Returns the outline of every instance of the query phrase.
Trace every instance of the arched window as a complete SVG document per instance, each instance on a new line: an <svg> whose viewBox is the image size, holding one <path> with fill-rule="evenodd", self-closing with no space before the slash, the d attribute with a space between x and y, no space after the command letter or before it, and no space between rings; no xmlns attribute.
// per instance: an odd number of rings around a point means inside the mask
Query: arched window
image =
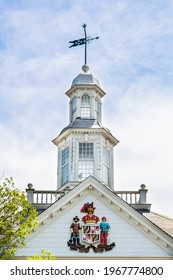
<svg viewBox="0 0 173 280"><path fill-rule="evenodd" d="M88 94L84 94L81 99L81 118L90 118L91 112L90 96Z"/></svg>
<svg viewBox="0 0 173 280"><path fill-rule="evenodd" d="M71 104L71 118L72 122L76 117L77 105L77 99L75 95L72 99Z"/></svg>

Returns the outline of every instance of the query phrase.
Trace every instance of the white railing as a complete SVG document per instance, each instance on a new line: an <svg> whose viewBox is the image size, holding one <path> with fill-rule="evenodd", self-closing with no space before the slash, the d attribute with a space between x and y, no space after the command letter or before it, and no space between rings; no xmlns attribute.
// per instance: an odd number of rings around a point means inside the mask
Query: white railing
<svg viewBox="0 0 173 280"><path fill-rule="evenodd" d="M51 204L58 200L62 197L67 193L67 190L61 191L50 191L42 190L26 189L27 194L28 198L28 201L32 203L33 204Z"/></svg>
<svg viewBox="0 0 173 280"><path fill-rule="evenodd" d="M66 194L69 190L70 189L65 189L61 191L54 191L40 190L28 189L30 188L26 189L26 190L28 197L28 199L31 203L36 204L51 204L58 200ZM139 191L117 191L115 192L118 196L129 204L145 204L146 202L146 190L139 189Z"/></svg>
<svg viewBox="0 0 173 280"><path fill-rule="evenodd" d="M40 204L38 203L44 204L42 203L51 204L53 203L62 197L65 193L66 192L59 192L59 193L56 191L34 191L33 194L33 203Z"/></svg>
<svg viewBox="0 0 173 280"><path fill-rule="evenodd" d="M125 201L129 204L140 204L140 192L138 191L116 191L116 194Z"/></svg>

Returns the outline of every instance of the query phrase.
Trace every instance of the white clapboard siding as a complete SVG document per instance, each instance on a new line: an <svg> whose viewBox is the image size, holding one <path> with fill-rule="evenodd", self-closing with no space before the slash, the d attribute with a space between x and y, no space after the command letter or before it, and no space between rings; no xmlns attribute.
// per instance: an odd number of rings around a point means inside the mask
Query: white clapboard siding
<svg viewBox="0 0 173 280"><path fill-rule="evenodd" d="M40 254L41 249L50 250L54 256L65 257L87 257L100 257L119 257L126 256L124 257L143 256L167 256L168 254L161 248L151 240L142 232L138 228L133 225L129 223L129 221L124 219L111 209L100 201L95 197L90 195L78 204L73 207L67 212L62 212L61 217L55 217L48 220L46 224L42 226L34 236L28 240L26 247L18 250L16 256L30 256ZM94 253L92 249L90 249L89 253L80 253L77 251L71 251L67 244L70 237L70 226L73 220L73 217L77 215L81 219L86 213L80 213L80 210L84 204L88 202L94 202L94 207L96 207L94 214L98 216L101 220L102 216L107 216L107 222L111 225L110 242L115 242L116 246L110 251L105 252L101 253Z"/></svg>

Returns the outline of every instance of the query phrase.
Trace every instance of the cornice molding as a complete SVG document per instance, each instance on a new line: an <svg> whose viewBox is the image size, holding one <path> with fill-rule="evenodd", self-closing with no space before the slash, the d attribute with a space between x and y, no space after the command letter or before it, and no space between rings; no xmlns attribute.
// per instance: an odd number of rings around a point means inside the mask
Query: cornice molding
<svg viewBox="0 0 173 280"><path fill-rule="evenodd" d="M101 98L105 95L107 94L99 87L95 84L77 84L73 86L66 92L65 93L70 99L74 93L75 92L78 90L89 90L94 89L96 92L97 93L99 94Z"/></svg>
<svg viewBox="0 0 173 280"><path fill-rule="evenodd" d="M100 127L102 128L69 128L63 133L55 138L55 139L51 141L57 146L68 137L71 135L84 135L82 134L87 133L91 135L102 135L108 139L113 145L114 146L118 144L119 142L111 133L104 128Z"/></svg>

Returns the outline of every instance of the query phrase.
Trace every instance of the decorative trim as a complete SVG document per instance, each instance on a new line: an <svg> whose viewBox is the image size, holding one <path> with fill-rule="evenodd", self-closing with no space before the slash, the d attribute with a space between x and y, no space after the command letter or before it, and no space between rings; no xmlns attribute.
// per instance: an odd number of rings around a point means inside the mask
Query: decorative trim
<svg viewBox="0 0 173 280"><path fill-rule="evenodd" d="M109 251L111 250L116 246L114 242L109 245L101 245L95 246L92 244L88 246L82 245L70 244L68 241L67 243L70 248L70 250L75 250L75 251L79 250L80 253L88 253L92 248L95 253L100 253L104 251Z"/></svg>
<svg viewBox="0 0 173 280"><path fill-rule="evenodd" d="M116 206L116 208L120 213L121 209L119 206Z"/></svg>
<svg viewBox="0 0 173 280"><path fill-rule="evenodd" d="M75 216L72 223L70 227L71 233L69 241L67 241L67 244L70 248L70 250L78 251L82 253L88 253L92 248L95 253L112 250L115 246L115 243L113 242L109 244L109 236L111 227L107 221L106 217L104 215L101 219L101 222L98 226L97 224L100 220L98 216L94 215L94 209L95 211L94 202L88 203L90 202L86 202L83 206L80 211L80 212L84 213L88 213L82 218L83 225L80 225L79 221L80 221L79 217ZM80 243L80 238L83 243L87 243L87 245L83 244ZM80 235L80 229L81 231L81 238ZM93 245L96 244L97 242L97 245Z"/></svg>
<svg viewBox="0 0 173 280"><path fill-rule="evenodd" d="M125 214L128 219L130 219L131 216L127 213Z"/></svg>
<svg viewBox="0 0 173 280"><path fill-rule="evenodd" d="M82 192L78 194L79 197L83 196L83 192Z"/></svg>
<svg viewBox="0 0 173 280"><path fill-rule="evenodd" d="M98 195L101 197L104 195L100 192L98 192Z"/></svg>

